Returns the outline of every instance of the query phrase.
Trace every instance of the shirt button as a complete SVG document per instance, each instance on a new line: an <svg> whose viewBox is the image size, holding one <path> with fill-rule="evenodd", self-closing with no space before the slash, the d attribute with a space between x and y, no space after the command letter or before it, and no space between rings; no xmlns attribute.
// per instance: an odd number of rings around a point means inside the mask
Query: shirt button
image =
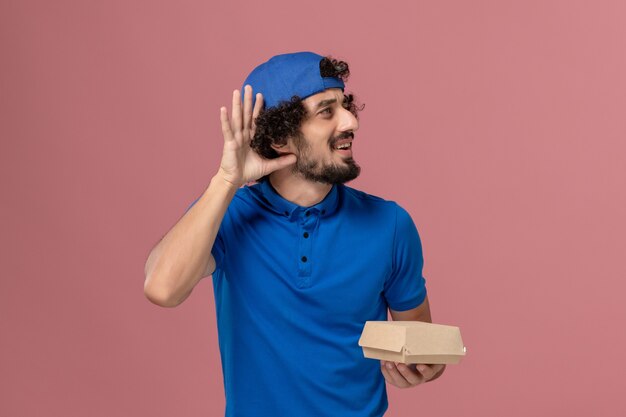
<svg viewBox="0 0 626 417"><path fill-rule="evenodd" d="M303 235L304 238L308 238L309 236L308 232L304 232Z"/></svg>
<svg viewBox="0 0 626 417"><path fill-rule="evenodd" d="M302 256L301 260L303 261L301 262L307 262L307 257L306 256Z"/></svg>

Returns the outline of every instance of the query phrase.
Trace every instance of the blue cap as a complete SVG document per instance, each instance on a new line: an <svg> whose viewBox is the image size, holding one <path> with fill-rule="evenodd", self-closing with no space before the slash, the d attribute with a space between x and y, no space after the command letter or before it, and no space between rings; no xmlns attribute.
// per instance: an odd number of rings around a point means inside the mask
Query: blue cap
<svg viewBox="0 0 626 417"><path fill-rule="evenodd" d="M339 77L321 77L319 63L325 57L311 52L298 52L278 55L259 65L249 74L242 86L241 94L242 102L244 97L244 88L247 84L251 85L255 104L256 93L262 93L265 109L278 106L282 101L289 101L295 94L302 99L330 88L339 88L344 89L344 83Z"/></svg>

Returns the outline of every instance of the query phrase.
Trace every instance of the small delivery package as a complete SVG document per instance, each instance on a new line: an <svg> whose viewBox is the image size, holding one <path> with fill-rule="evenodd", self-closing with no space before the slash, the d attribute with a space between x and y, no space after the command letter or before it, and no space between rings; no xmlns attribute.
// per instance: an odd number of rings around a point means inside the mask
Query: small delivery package
<svg viewBox="0 0 626 417"><path fill-rule="evenodd" d="M458 327L417 321L366 321L358 344L362 347L364 356L368 358L398 362L408 364L457 364L466 353Z"/></svg>

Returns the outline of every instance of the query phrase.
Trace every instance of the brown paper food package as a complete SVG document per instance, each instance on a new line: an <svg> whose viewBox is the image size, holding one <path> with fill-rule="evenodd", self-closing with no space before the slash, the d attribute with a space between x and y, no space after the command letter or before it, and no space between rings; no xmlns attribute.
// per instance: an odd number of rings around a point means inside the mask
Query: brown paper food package
<svg viewBox="0 0 626 417"><path fill-rule="evenodd" d="M364 356L368 358L398 362L408 364L457 364L466 355L466 349L462 341L459 327L415 321L367 321L362 332L359 343L363 350Z"/></svg>

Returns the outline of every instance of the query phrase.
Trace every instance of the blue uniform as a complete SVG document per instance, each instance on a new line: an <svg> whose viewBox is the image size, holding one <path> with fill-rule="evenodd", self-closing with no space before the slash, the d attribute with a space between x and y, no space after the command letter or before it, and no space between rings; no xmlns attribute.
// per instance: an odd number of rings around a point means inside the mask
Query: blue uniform
<svg viewBox="0 0 626 417"><path fill-rule="evenodd" d="M365 359L358 341L366 320L387 320L387 307L399 311L415 308L425 300L426 293L421 242L416 228L409 214L395 202L382 199L344 185L334 185L322 202L310 207L301 207L282 198L267 181L238 189L222 221L212 252L217 265L213 278L219 340L225 389L227 417L318 417L331 416L351 417L382 416L388 405L384 379L381 373L379 360Z"/></svg>

